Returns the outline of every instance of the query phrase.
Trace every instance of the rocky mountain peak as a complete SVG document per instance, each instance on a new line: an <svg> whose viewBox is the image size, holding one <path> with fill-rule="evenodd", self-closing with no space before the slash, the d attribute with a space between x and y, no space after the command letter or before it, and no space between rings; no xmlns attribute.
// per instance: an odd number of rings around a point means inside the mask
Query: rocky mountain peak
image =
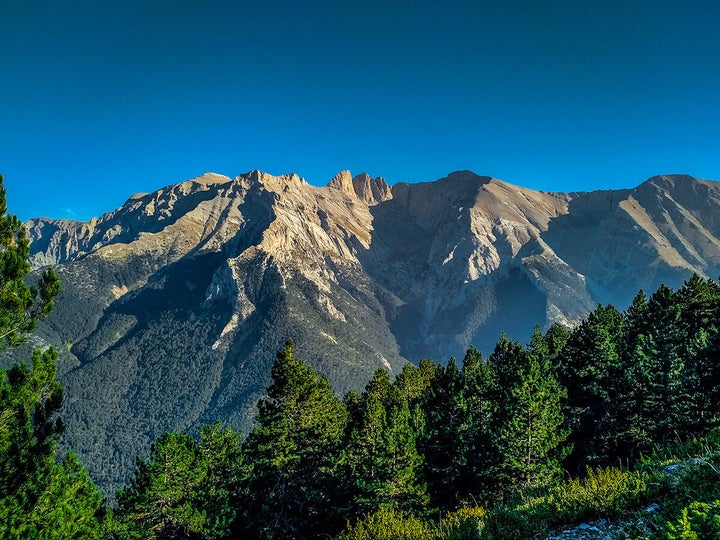
<svg viewBox="0 0 720 540"><path fill-rule="evenodd" d="M340 190L347 194L354 197L356 195L353 184L351 172L348 170L344 170L337 173L330 181L327 186L327 187Z"/></svg>
<svg viewBox="0 0 720 540"><path fill-rule="evenodd" d="M392 189L382 177L373 178L368 173L362 173L352 179L352 184L356 195L361 201L365 202L368 206L372 206L388 200L392 198Z"/></svg>
<svg viewBox="0 0 720 540"><path fill-rule="evenodd" d="M353 178L349 170L339 172L329 183L327 187L339 190L354 199L359 200L369 206L373 206L387 200L392 198L392 189L382 177L373 178L368 173L361 173Z"/></svg>
<svg viewBox="0 0 720 540"><path fill-rule="evenodd" d="M294 173L277 176L273 175L258 170L254 170L245 174L239 175L235 181L240 181L244 180L251 185L261 185L269 191L279 193L288 191L299 188L307 187L308 185L305 180Z"/></svg>
<svg viewBox="0 0 720 540"><path fill-rule="evenodd" d="M689 175L683 174L668 174L666 175L660 175L652 177L645 181L643 184L653 185L664 188L684 187L688 187L698 183L698 179Z"/></svg>
<svg viewBox="0 0 720 540"><path fill-rule="evenodd" d="M198 177L192 179L189 181L204 185L224 184L231 181L231 178L227 177L227 176L211 172L207 172L202 175Z"/></svg>
<svg viewBox="0 0 720 540"><path fill-rule="evenodd" d="M712 277L720 275L720 184L674 175L655 177L634 189L565 194L535 191L463 170L436 182L388 185L383 179L342 171L325 187L313 187L295 174L276 176L254 170L233 178L211 173L129 199L121 208L85 223L43 219L28 221L33 266L56 265L64 288L55 313L39 326L48 344L72 343L70 352L63 348L67 394L101 396L107 415L79 402L67 404L67 441L93 465L92 473L114 486L128 470L111 470L109 463L133 463L136 453L164 430L192 429L220 418L247 431L254 405L265 387L275 351L291 336L302 354L341 391L364 385L378 366L397 373L408 359L460 357L471 343L488 353L503 330L513 339L526 340L535 324L576 323L600 302L625 308L639 288L652 291L662 282L675 288L694 271ZM114 439L136 441L125 456L114 456ZM154 411L150 416L139 412L145 405Z"/></svg>

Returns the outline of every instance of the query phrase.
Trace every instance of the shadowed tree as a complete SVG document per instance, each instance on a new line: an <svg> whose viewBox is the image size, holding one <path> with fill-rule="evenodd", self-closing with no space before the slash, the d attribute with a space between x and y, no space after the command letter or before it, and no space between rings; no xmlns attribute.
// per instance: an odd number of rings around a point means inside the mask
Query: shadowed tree
<svg viewBox="0 0 720 540"><path fill-rule="evenodd" d="M536 327L528 350L502 339L488 361L494 367L502 360L502 370L513 375L504 378L504 384L499 385L497 429L494 433L496 450L502 461L498 470L498 479L500 483L514 490L541 485L557 480L562 474L561 461L564 457L563 446L569 431L562 429L564 418L561 401L565 396L565 391L556 380L549 362L548 348L540 329Z"/></svg>
<svg viewBox="0 0 720 540"><path fill-rule="evenodd" d="M380 508L394 508L419 512L425 511L428 500L425 485L420 476L422 457L418 450L418 434L408 400L406 381L402 379L393 385L386 370L378 369L360 397L342 457L346 482L349 486L355 517L376 511Z"/></svg>
<svg viewBox="0 0 720 540"><path fill-rule="evenodd" d="M569 391L565 411L574 449L567 463L568 469L580 473L585 470L585 465L596 465L607 464L618 452L618 436L624 423L622 416L627 413L627 401L630 393L627 366L627 357L623 355L625 335L624 317L612 306L598 306L583 322L574 329L559 357L558 375L561 385Z"/></svg>
<svg viewBox="0 0 720 540"><path fill-rule="evenodd" d="M259 538L303 538L318 537L339 531L345 522L341 515L345 503L337 497L340 490L337 478L337 458L347 423L347 410L335 394L326 378L317 376L311 367L302 360L295 357L293 341L288 339L284 348L278 354L272 369L272 382L267 391L267 397L261 399L258 406L257 426L249 435L243 446L246 463L246 477L243 483L246 496L242 501L243 513L237 521L238 534L251 534Z"/></svg>
<svg viewBox="0 0 720 540"><path fill-rule="evenodd" d="M454 509L464 502L475 503L492 498L493 486L492 471L499 460L492 445L491 432L495 409L491 394L495 384L494 375L478 350L471 346L464 357L462 370L458 370L455 360L451 358L446 368L439 368L427 393L425 408L427 423L423 449L426 457L425 470L428 481L433 505L445 511Z"/></svg>

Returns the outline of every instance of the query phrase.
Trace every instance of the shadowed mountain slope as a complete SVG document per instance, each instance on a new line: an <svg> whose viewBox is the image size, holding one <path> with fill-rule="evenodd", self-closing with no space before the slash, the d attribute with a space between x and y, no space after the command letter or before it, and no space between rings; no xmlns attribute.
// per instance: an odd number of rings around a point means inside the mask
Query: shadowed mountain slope
<svg viewBox="0 0 720 540"><path fill-rule="evenodd" d="M65 444L75 450L106 490L124 482L137 454L145 451L156 436L167 430L195 429L218 418L247 431L255 403L267 384L275 352L288 336L295 338L299 355L307 358L341 392L364 385L378 366L397 373L405 362L430 356L442 362L452 355L461 356L471 343L488 352L504 329L514 339L527 340L534 324L577 323L599 302L625 307L639 288L653 290L662 282L675 287L694 272L715 278L720 272L720 184L684 176L660 176L629 190L563 194L532 191L463 170L431 183L388 185L383 179L341 172L324 188L313 187L296 175L274 176L256 171L233 178L210 174L128 200L122 207L87 223L39 218L28 222L34 266L56 265L64 288L54 314L40 326L36 340L63 346L61 370L67 397L62 414L67 426Z"/></svg>

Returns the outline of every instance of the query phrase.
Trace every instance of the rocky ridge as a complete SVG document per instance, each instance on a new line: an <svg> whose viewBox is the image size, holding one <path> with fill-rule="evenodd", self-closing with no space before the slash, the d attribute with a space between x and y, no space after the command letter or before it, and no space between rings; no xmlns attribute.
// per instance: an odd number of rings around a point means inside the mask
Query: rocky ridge
<svg viewBox="0 0 720 540"><path fill-rule="evenodd" d="M289 335L297 340L298 350L341 391L363 386L377 367L397 372L407 360L460 356L471 343L488 352L502 331L524 341L536 323L546 327L554 321L572 326L599 302L625 307L640 287L652 292L661 282L676 287L694 271L713 278L720 274L720 185L686 176L656 176L635 189L565 194L534 191L462 170L435 182L389 185L382 179L342 171L325 187L314 187L296 175L273 176L254 170L233 179L211 173L151 193L132 196L121 208L85 223L37 218L28 222L34 267L56 264L64 287L54 315L42 324L38 336L55 345L65 344L61 367L68 398L63 415L68 426L66 444L75 450L106 489L122 482L135 459L163 430L195 428L218 418L248 430L255 402L267 383L275 351Z"/></svg>

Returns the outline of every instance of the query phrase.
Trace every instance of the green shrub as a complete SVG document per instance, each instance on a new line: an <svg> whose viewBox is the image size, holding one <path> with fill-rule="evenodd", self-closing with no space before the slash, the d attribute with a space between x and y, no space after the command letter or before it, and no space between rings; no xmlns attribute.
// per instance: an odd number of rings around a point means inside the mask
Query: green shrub
<svg viewBox="0 0 720 540"><path fill-rule="evenodd" d="M626 513L630 510L636 509L648 501L658 491L650 481L653 477L647 473L636 471L624 471L612 468L607 468L594 471L589 469L586 478L567 480L544 491L536 489L531 496L526 491L518 502L497 509L488 514L483 522L481 538L490 540L542 538L553 527L567 523L576 523L587 519Z"/></svg>
<svg viewBox="0 0 720 540"><path fill-rule="evenodd" d="M648 500L650 493L648 486L649 474L638 471L624 471L614 468L606 468L597 470L587 469L587 478L579 479L570 479L552 489L547 498L547 502L554 511L557 520L568 522L582 521L587 518L621 514L638 507Z"/></svg>
<svg viewBox="0 0 720 540"><path fill-rule="evenodd" d="M684 499L686 503L695 501L708 502L714 501L720 499L720 472L718 469L720 459L716 458L714 460L710 459L703 459L692 462L685 466L679 477L679 481L676 490L680 498Z"/></svg>
<svg viewBox="0 0 720 540"><path fill-rule="evenodd" d="M710 456L720 454L720 428L716 428L709 432L706 436L689 440L679 444L662 446L657 448L649 457L644 458L639 466L642 469L656 469L660 467L687 461L700 456Z"/></svg>
<svg viewBox="0 0 720 540"><path fill-rule="evenodd" d="M427 540L434 537L434 532L426 523L411 515L407 515L392 508L382 508L354 524L348 524L346 531L339 536L339 540Z"/></svg>
<svg viewBox="0 0 720 540"><path fill-rule="evenodd" d="M509 506L502 507L490 513L487 517L480 537L484 540L526 540L545 537L549 529L549 507L542 500L536 500L529 504L515 507Z"/></svg>
<svg viewBox="0 0 720 540"><path fill-rule="evenodd" d="M481 534L484 527L486 512L483 507L465 507L446 515L439 523L437 529L437 537L450 540L475 540L481 538Z"/></svg>
<svg viewBox="0 0 720 540"><path fill-rule="evenodd" d="M663 536L669 540L692 540L715 539L720 538L720 499L710 503L694 502L682 510L681 515L674 523L667 523L667 533Z"/></svg>

